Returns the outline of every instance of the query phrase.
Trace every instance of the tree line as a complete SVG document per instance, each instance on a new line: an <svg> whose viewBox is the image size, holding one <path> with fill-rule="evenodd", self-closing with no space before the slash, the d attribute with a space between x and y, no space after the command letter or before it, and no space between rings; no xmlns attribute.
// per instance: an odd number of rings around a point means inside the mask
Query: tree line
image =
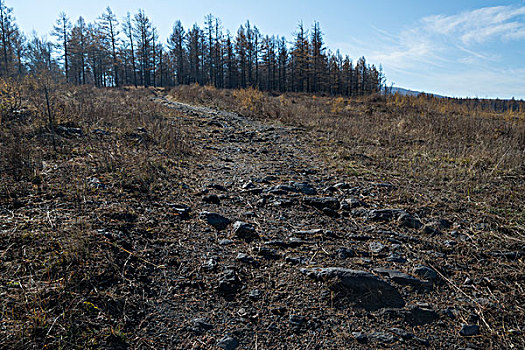
<svg viewBox="0 0 525 350"><path fill-rule="evenodd" d="M156 28L142 9L119 20L109 7L94 23L87 23L81 16L74 24L65 13L60 13L52 32L53 42L33 32L28 38L18 28L11 8L7 7L4 0L0 0L1 59L0 66L0 75L15 77L46 70L72 84L90 84L101 87L130 85L165 87L187 84L213 85L218 88L240 88L253 87L263 90L284 92L288 91L320 93L348 96L366 95L381 91L384 87L385 79L382 69L370 64L362 57L355 62L338 51L333 52L326 48L319 23L315 22L309 31L301 21L290 42L284 37L264 35L248 21L233 34L223 28L220 19L210 15L206 16L202 28L197 24L185 29L180 21L176 21L167 40L163 43Z"/></svg>

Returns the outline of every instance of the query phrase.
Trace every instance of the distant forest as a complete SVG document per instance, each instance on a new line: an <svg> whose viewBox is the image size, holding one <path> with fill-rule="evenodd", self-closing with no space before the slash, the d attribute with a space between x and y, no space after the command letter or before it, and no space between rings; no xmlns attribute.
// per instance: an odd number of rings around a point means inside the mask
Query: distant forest
<svg viewBox="0 0 525 350"><path fill-rule="evenodd" d="M89 84L101 87L131 85L168 87L184 84L212 85L218 88L239 88L254 87L262 90L324 93L333 95L356 96L366 95L381 91L386 80L381 69L367 63L363 56L354 62L347 56L343 57L338 51L334 53L326 48L319 23L315 22L310 30L299 24L291 42L282 37L264 35L248 21L233 34L223 28L220 19L207 14L202 28L195 24L190 28L185 29L179 20L175 22L172 32L164 43L161 39L156 28L143 10L133 15L128 12L127 16L119 20L109 7L94 23L88 23L81 17L73 23L65 13L60 13L51 35L55 38L53 42L34 32L27 38L18 27L11 8L0 0L1 51L0 75L4 77L22 76L44 70L49 71L72 84Z"/></svg>

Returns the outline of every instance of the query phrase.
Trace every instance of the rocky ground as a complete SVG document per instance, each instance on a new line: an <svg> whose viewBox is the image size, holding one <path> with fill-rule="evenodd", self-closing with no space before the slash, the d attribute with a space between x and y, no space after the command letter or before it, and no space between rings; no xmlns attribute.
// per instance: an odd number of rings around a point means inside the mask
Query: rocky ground
<svg viewBox="0 0 525 350"><path fill-rule="evenodd" d="M163 99L163 103L184 112L184 123L192 126L196 136L193 148L200 151L201 157L183 179L181 196L172 208L178 215L173 227L167 234L178 240L170 254L176 261L173 267L159 271L158 293L164 296L153 308L158 310L150 325L149 335L170 346L185 348L280 348L315 349L358 348L494 348L522 346L523 296L523 251L474 251L477 239L464 229L460 218L448 216L446 212L392 206L390 195L395 185L387 182L366 182L339 174L312 146L312 136L300 129L259 123L234 114L186 105ZM159 334L157 329L165 329L165 335Z"/></svg>
<svg viewBox="0 0 525 350"><path fill-rule="evenodd" d="M155 101L179 112L175 118L193 134L188 140L193 157L182 162L184 168L180 176L171 178L161 196L148 196L133 188L128 192L115 191L104 178L91 178L89 184L97 199L85 201L80 220L90 221L89 229L101 250L110 252L97 278L74 285L71 301L84 304L85 315L76 322L81 332L91 332L105 324L118 324L95 347L117 348L194 349L316 349L379 348L482 349L523 348L525 344L523 333L525 296L522 241L508 237L509 246L483 241L469 228L468 219L442 208L413 208L395 199L396 184L384 179L370 182L357 176L340 172L337 165L315 147L319 135L297 128L251 120L235 114L180 103L158 95ZM12 210L21 221L29 217L27 202ZM46 328L47 336L54 334L62 321L58 312L54 327ZM88 290L91 298L76 300L75 294ZM80 215L64 209L63 216ZM56 218L48 217L52 227Z"/></svg>

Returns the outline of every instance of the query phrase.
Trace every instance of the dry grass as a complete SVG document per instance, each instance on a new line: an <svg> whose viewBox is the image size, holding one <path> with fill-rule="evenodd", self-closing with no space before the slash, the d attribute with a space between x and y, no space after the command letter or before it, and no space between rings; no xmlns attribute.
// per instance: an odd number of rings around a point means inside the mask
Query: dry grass
<svg viewBox="0 0 525 350"><path fill-rule="evenodd" d="M229 109L251 117L268 119L307 128L316 133L317 143L334 162L345 172L382 181L391 181L400 185L397 195L400 202L407 201L420 206L446 206L461 212L468 208L477 221L495 220L518 234L525 226L525 216L523 209L525 202L525 113L521 111L499 113L493 110L461 104L453 100L423 97L375 96L352 99L325 97L302 94L287 94L275 96L254 90L229 91L197 86L183 86L172 90L171 94L176 98L189 102Z"/></svg>
<svg viewBox="0 0 525 350"><path fill-rule="evenodd" d="M49 125L45 97L38 81L28 81L10 89L21 92L21 102L14 108L4 108L0 128L0 299L2 348L86 348L115 347L127 336L120 331L127 322L127 302L132 313L141 303L135 300L125 301L116 288L122 270L117 266L121 260L131 266L133 258L121 249L125 242L110 240L97 230L106 221L119 225L118 230L124 232L133 215L126 212L127 203L152 200L164 193L170 184L177 181L180 171L180 160L186 158L185 133L176 122L174 112L153 101L154 96L150 90L105 90L90 88L73 88L49 84L50 109L55 123ZM9 94L1 96L3 106L10 103Z"/></svg>

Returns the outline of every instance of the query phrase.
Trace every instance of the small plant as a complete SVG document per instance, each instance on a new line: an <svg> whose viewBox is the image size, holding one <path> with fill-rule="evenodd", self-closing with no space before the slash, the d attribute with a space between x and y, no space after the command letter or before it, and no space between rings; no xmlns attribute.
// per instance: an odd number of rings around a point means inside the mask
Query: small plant
<svg viewBox="0 0 525 350"><path fill-rule="evenodd" d="M237 100L237 104L241 110L245 111L254 112L258 111L262 108L264 95L262 92L252 87L247 87L249 88L236 90L233 93L234 98Z"/></svg>

